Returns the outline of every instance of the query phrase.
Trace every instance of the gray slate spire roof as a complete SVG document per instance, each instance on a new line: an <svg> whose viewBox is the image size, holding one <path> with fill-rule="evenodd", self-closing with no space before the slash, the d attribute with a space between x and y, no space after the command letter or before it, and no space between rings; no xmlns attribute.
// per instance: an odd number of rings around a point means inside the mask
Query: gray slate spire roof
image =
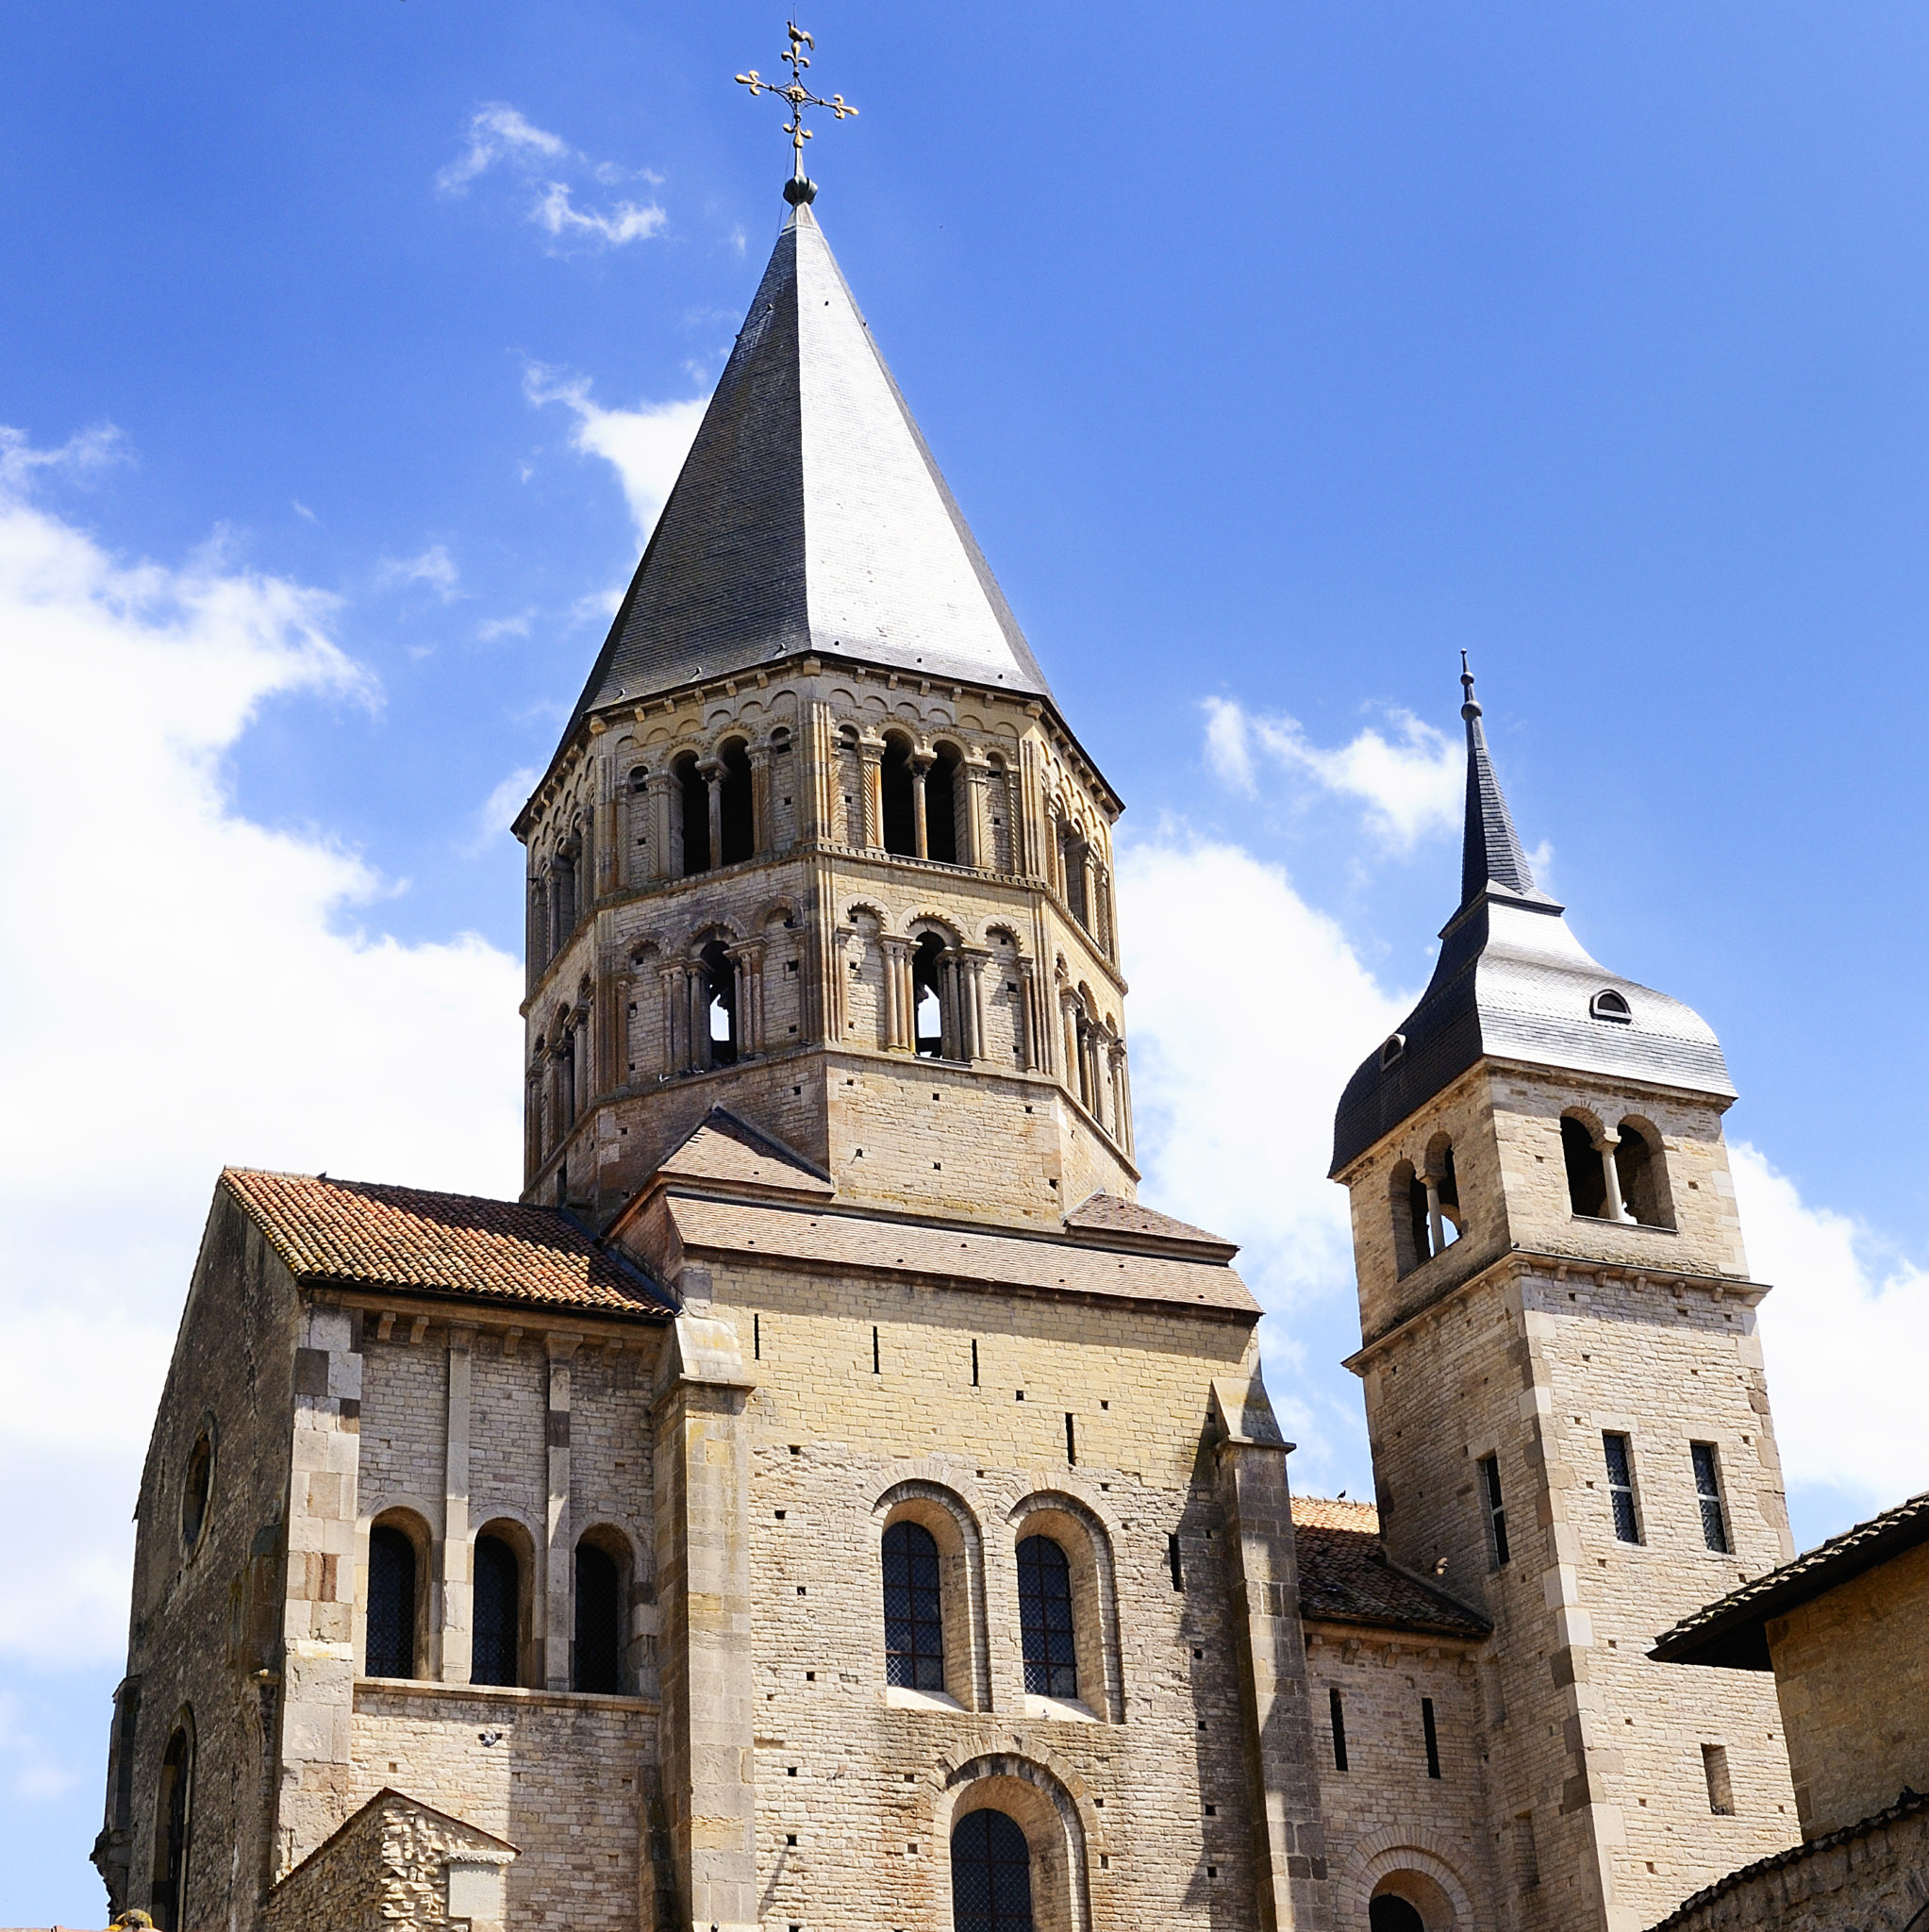
<svg viewBox="0 0 1929 1932"><path fill-rule="evenodd" d="M1044 678L893 380L807 204L792 208L687 458L570 723L585 712L807 651L854 658L916 675L961 680L1050 698Z"/></svg>
<svg viewBox="0 0 1929 1932"><path fill-rule="evenodd" d="M1485 1058L1671 1087L1726 1100L1736 1097L1719 1043L1706 1023L1684 1004L1605 970L1584 948L1566 924L1563 907L1537 887L1492 767L1471 675L1463 673L1468 763L1461 906L1440 933L1441 947L1431 982L1400 1028L1357 1068L1336 1113L1334 1175ZM1618 994L1626 1017L1603 1017L1599 994Z"/></svg>

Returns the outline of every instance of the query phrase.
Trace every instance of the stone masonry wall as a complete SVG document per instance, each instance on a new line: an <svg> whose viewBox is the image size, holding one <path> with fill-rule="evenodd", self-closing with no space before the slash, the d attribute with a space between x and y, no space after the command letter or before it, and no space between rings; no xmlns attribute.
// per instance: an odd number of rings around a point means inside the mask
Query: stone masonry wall
<svg viewBox="0 0 1929 1932"><path fill-rule="evenodd" d="M128 1812L117 1820L110 1807L108 1857L121 1857L115 1907L148 1907L156 1859L157 1797L162 1757L177 1722L187 1721L194 1737L193 1812L184 1922L193 1925L248 1922L265 1878L276 1689L271 1673L278 1640L284 1501L288 1483L290 1395L296 1342L297 1297L292 1282L241 1209L218 1188L181 1324L139 1496L128 1668L139 1713L132 1738L116 1740L116 1755L128 1754ZM205 1427L216 1444L207 1521L191 1549L182 1535L182 1487L191 1451Z"/></svg>
<svg viewBox="0 0 1929 1932"><path fill-rule="evenodd" d="M1929 1545L1904 1553L1829 1591L1767 1625L1777 1694L1787 1732L1803 1836L1810 1839L1841 1829L1895 1803L1900 1790L1929 1790Z"/></svg>
<svg viewBox="0 0 1929 1932"><path fill-rule="evenodd" d="M1796 1820L1778 1714L1766 1675L1650 1664L1643 1655L1661 1627L1782 1559L1788 1538L1753 1313L1746 1300L1576 1267L1561 1272L1503 1262L1479 1282L1412 1322L1361 1360L1384 1531L1396 1562L1425 1575L1443 1558L1442 1586L1483 1608L1496 1625L1485 1663L1490 1711L1507 1714L1490 1744L1488 1839L1503 1848L1524 1817L1537 1841L1540 1884L1523 1889L1499 1865L1516 1926L1533 1927L1600 1910L1610 1925L1646 1925L1700 1885L1791 1841ZM1734 1553L1721 1556L1705 1545L1688 1453L1695 1440L1717 1445ZM1642 1541L1628 1545L1615 1537L1601 1437L1606 1429L1629 1436ZM1498 1456L1511 1561L1494 1569L1478 1465ZM1734 1816L1712 1813L1701 1746L1723 1747L1735 1790Z"/></svg>
<svg viewBox="0 0 1929 1932"><path fill-rule="evenodd" d="M1248 1324L795 1274L755 1264L716 1263L707 1312L735 1324L756 1388L750 1401L758 1893L766 1924L851 1928L942 1923L948 1910L949 1819L980 1775L1010 1778L1005 1807L1065 1853L1066 1884L1087 1887L1093 1928L1257 1925L1250 1757L1229 1615L1226 1557L1206 1443L1212 1377L1246 1383L1256 1364ZM1015 1551L1028 1507L1046 1511L1074 1567L1101 1567L1112 1610L1079 1658L1080 1709L1025 1695L1017 1616ZM889 1520L908 1510L952 1552L945 1616L970 1628L941 1699L886 1688L878 1542ZM1167 1538L1178 1537L1182 1588L1173 1590ZM1066 1413L1073 1413L1076 1463L1067 1461ZM1123 1722L1109 1722L1108 1674ZM761 1357L746 1345L757 1314Z"/></svg>

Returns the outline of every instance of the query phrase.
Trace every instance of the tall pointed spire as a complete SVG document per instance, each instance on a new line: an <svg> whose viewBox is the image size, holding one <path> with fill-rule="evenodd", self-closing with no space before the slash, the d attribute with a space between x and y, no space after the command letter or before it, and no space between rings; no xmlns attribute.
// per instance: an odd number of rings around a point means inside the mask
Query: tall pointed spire
<svg viewBox="0 0 1929 1932"><path fill-rule="evenodd" d="M1482 724L1483 709L1474 697L1474 681L1463 650L1461 682L1465 697L1461 710L1467 736L1467 777L1462 874L1462 908L1471 903L1491 884L1524 895L1536 891L1534 878L1490 760Z"/></svg>

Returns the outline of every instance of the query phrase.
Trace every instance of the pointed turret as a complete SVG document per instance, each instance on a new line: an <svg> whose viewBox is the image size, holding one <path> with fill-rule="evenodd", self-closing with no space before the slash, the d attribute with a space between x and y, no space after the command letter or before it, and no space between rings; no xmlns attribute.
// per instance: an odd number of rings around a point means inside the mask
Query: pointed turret
<svg viewBox="0 0 1929 1932"><path fill-rule="evenodd" d="M793 206L688 457L571 720L701 679L730 676L805 652L876 664L922 678L960 680L1049 699L1046 681L874 342L807 202Z"/></svg>
<svg viewBox="0 0 1929 1932"><path fill-rule="evenodd" d="M1732 1099L1734 1092L1718 1041L1706 1024L1686 1005L1601 968L1569 929L1562 906L1537 886L1494 769L1463 653L1463 706L1468 755L1461 905L1444 928L1434 975L1417 1007L1349 1081L1337 1113L1332 1173L1336 1174L1483 1058L1655 1082Z"/></svg>

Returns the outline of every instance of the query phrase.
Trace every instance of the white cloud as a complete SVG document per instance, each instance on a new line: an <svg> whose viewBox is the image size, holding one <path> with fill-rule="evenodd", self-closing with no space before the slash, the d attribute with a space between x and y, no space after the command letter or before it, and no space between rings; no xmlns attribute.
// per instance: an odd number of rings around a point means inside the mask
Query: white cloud
<svg viewBox="0 0 1929 1932"><path fill-rule="evenodd" d="M663 177L648 170L630 170L590 158L558 136L531 124L517 108L506 103L490 103L472 113L464 151L437 174L437 187L445 194L464 194L473 182L500 164L507 167L529 187L532 196L525 215L556 242L614 247L653 237L667 225L667 212L655 202L622 201L607 210L576 207L569 182L557 175L576 169L603 187L639 178L659 186Z"/></svg>
<svg viewBox="0 0 1929 1932"><path fill-rule="evenodd" d="M571 192L566 183L550 181L531 217L553 237L594 237L612 246L648 238L659 232L668 222L666 211L658 205L620 202L607 213L578 209L572 204Z"/></svg>
<svg viewBox="0 0 1929 1932"><path fill-rule="evenodd" d="M1872 1513L1929 1487L1929 1408L1921 1398L1921 1366L1929 1357L1929 1272L1884 1249L1868 1228L1833 1209L1804 1202L1794 1182L1749 1142L1737 1142L1729 1150L1752 1274L1774 1287L1759 1315L1778 1442L1791 1487L1811 1486L1835 1492L1834 1517Z"/></svg>
<svg viewBox="0 0 1929 1932"><path fill-rule="evenodd" d="M478 857L509 836L509 828L517 813L529 798L542 774L538 767L521 767L511 772L494 787L475 815L473 838L460 848L464 857Z"/></svg>
<svg viewBox="0 0 1929 1932"><path fill-rule="evenodd" d="M534 611L525 611L514 615L488 621L477 626L476 637L479 641L493 642L508 638L526 638L530 633Z"/></svg>
<svg viewBox="0 0 1929 1932"><path fill-rule="evenodd" d="M119 430L114 425L104 425L77 433L63 444L50 450L33 447L23 431L0 425L0 490L14 493L27 488L38 472L83 473L129 458Z"/></svg>
<svg viewBox="0 0 1929 1932"><path fill-rule="evenodd" d="M496 163L506 159L552 161L572 152L563 139L533 125L512 105L490 102L472 113L465 152L437 174L437 187L446 193L459 192Z"/></svg>
<svg viewBox="0 0 1929 1932"><path fill-rule="evenodd" d="M1288 715L1252 714L1235 700L1216 697L1206 700L1207 758L1228 784L1249 794L1257 791L1257 761L1261 757L1296 778L1366 806L1369 827L1382 843L1404 852L1423 836L1456 828L1462 815L1465 779L1464 750L1455 741L1402 709L1389 711L1389 736L1370 725L1339 748L1322 748L1310 743L1300 723Z"/></svg>
<svg viewBox="0 0 1929 1932"><path fill-rule="evenodd" d="M19 482L48 466L16 436L0 441L16 458L0 496L0 654L8 697L0 723L0 1038L10 1105L0 1110L0 1507L9 1547L36 1549L35 1564L0 1566L0 1651L42 1664L111 1659L125 1643L130 1511L141 1456L207 1205L224 1161L513 1193L518 1182L518 966L476 937L407 946L361 924L387 888L368 864L320 836L273 829L237 808L223 761L268 703L374 702L374 683L332 641L333 600L314 589L233 568L215 550L180 567L125 561L19 493Z"/></svg>
<svg viewBox="0 0 1929 1932"><path fill-rule="evenodd" d="M429 546L414 558L403 559L385 558L378 574L380 581L387 585L422 582L433 591L443 603L454 601L457 594L459 570L444 544L439 542Z"/></svg>
<svg viewBox="0 0 1929 1932"><path fill-rule="evenodd" d="M1343 1451L1356 1468L1364 1425L1350 1388L1344 1401L1311 1393L1332 1379L1298 1376L1291 1314L1321 1299L1353 1307L1350 1222L1344 1191L1327 1180L1334 1101L1366 1050L1391 1029L1407 1004L1377 984L1337 923L1305 904L1284 871L1241 849L1167 825L1146 842L1122 846L1118 880L1129 981L1133 1094L1146 1200L1242 1243L1241 1274L1275 1320L1267 1324L1271 1357L1289 1372L1271 1375L1272 1395L1301 1442L1303 1465L1324 1482ZM1222 974L1202 980L1203 936L1222 925L1226 906L1239 907L1239 944ZM1240 961L1252 963L1252 979L1239 978Z"/></svg>
<svg viewBox="0 0 1929 1932"><path fill-rule="evenodd" d="M616 469L640 539L645 542L682 467L707 404L707 397L640 406L634 409L607 408L593 401L587 378L557 378L552 372L533 366L525 371L525 392L535 405L561 403L576 417L572 441L578 451L602 457Z"/></svg>

